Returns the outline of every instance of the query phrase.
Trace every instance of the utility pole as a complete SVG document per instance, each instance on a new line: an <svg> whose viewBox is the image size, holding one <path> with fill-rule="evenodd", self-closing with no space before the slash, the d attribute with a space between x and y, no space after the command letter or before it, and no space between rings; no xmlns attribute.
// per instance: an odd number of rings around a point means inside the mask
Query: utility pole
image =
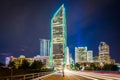
<svg viewBox="0 0 120 80"><path fill-rule="evenodd" d="M63 61L63 68L62 70L63 74L63 78L64 76L64 58Z"/></svg>

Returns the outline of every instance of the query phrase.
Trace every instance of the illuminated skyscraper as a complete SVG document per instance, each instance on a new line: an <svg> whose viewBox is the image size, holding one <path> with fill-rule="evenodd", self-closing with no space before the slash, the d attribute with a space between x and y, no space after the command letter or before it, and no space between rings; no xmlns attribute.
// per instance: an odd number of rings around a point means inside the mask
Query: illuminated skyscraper
<svg viewBox="0 0 120 80"><path fill-rule="evenodd" d="M105 42L101 42L99 45L99 61L105 63L110 63L110 59L109 50L109 44L108 46Z"/></svg>
<svg viewBox="0 0 120 80"><path fill-rule="evenodd" d="M87 51L87 60L88 62L92 62L93 60L93 52L94 51L91 50Z"/></svg>
<svg viewBox="0 0 120 80"><path fill-rule="evenodd" d="M49 56L50 52L50 44L49 46L50 42L50 41L46 39L40 39L40 56Z"/></svg>
<svg viewBox="0 0 120 80"><path fill-rule="evenodd" d="M66 65L70 65L70 57L69 52L69 48L67 47L66 59Z"/></svg>
<svg viewBox="0 0 120 80"><path fill-rule="evenodd" d="M75 47L75 63L87 61L87 47Z"/></svg>
<svg viewBox="0 0 120 80"><path fill-rule="evenodd" d="M56 69L61 68L66 64L66 23L65 10L64 5L62 5L53 16L53 18L51 20L51 36L50 51L50 66L56 68Z"/></svg>

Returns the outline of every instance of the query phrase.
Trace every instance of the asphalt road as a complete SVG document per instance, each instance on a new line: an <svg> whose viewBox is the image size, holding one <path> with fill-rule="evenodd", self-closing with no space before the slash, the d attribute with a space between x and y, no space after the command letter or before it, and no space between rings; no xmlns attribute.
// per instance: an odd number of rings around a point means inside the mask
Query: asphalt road
<svg viewBox="0 0 120 80"><path fill-rule="evenodd" d="M65 71L65 75L64 78L62 72L56 72L52 74L39 78L39 80L120 80L120 74L104 74L91 72L87 72L75 71L67 71L69 70Z"/></svg>

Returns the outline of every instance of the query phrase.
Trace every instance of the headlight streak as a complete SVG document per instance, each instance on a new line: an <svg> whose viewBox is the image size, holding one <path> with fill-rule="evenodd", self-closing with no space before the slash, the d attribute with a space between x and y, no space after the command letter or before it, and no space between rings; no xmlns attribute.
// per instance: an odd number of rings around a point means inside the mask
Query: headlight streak
<svg viewBox="0 0 120 80"><path fill-rule="evenodd" d="M104 74L100 74L88 73L84 72L80 73L81 72L75 72L81 75L86 76L98 78L109 80L116 80L114 79L120 80L120 78L114 77L109 76L111 75L107 76L103 75Z"/></svg>

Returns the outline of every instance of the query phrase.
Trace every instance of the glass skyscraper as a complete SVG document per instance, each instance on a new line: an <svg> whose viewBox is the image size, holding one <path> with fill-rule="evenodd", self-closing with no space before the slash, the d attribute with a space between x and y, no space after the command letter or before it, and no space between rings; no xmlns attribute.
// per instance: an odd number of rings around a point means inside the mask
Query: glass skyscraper
<svg viewBox="0 0 120 80"><path fill-rule="evenodd" d="M50 44L49 46L50 42L50 41L46 39L40 39L40 56L49 56L50 52L50 49L49 51L50 48Z"/></svg>
<svg viewBox="0 0 120 80"><path fill-rule="evenodd" d="M51 20L51 38L50 43L51 41L50 46L50 66L56 68L56 69L61 68L66 64L66 23L65 10L64 5L62 5L53 16L53 18Z"/></svg>

